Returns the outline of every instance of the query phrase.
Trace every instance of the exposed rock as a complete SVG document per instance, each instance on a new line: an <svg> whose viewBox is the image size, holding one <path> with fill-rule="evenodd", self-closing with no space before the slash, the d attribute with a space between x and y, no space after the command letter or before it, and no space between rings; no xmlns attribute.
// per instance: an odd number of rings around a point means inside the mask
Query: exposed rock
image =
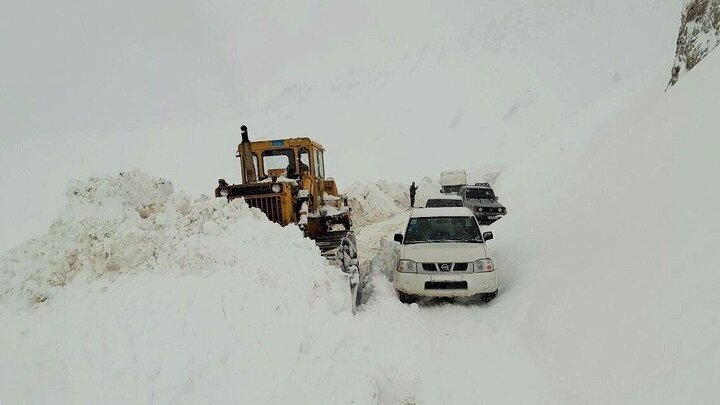
<svg viewBox="0 0 720 405"><path fill-rule="evenodd" d="M685 3L682 15L681 24L677 41L676 55L668 87L674 85L682 74L692 69L696 65L711 51L720 43L720 0L690 0Z"/></svg>

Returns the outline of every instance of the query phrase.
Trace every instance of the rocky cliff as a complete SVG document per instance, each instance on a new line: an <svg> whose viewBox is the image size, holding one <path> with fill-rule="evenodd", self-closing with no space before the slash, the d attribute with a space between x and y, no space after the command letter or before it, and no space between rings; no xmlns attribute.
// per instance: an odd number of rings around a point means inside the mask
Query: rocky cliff
<svg viewBox="0 0 720 405"><path fill-rule="evenodd" d="M676 56L671 72L671 77L668 87L674 85L685 72L690 70L696 65L711 51L720 43L720 0L688 0L685 4L682 14L681 23L677 41Z"/></svg>

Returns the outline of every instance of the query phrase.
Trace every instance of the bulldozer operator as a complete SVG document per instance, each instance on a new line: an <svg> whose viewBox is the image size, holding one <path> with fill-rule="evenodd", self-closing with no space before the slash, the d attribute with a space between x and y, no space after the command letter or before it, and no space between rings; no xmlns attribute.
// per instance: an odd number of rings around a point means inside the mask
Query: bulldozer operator
<svg viewBox="0 0 720 405"><path fill-rule="evenodd" d="M300 178L304 175L303 174L309 171L309 166L303 162L301 160L299 163L300 172L296 174L295 166L292 161L289 163L286 169L288 179L289 178Z"/></svg>

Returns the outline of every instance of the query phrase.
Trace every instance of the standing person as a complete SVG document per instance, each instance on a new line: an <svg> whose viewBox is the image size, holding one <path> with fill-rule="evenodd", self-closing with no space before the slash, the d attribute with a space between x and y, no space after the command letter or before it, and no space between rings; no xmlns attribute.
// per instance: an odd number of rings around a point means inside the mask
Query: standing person
<svg viewBox="0 0 720 405"><path fill-rule="evenodd" d="M418 188L415 184L415 182L413 181L410 187L410 199L411 207L414 207L416 191Z"/></svg>

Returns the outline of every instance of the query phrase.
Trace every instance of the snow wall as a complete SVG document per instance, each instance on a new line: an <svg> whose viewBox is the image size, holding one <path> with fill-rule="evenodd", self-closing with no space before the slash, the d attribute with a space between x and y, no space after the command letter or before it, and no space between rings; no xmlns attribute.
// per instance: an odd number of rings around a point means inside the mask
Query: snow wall
<svg viewBox="0 0 720 405"><path fill-rule="evenodd" d="M7 253L0 262L0 403L287 403L303 390L318 391L314 398L322 398L321 381L332 381L337 390L330 391L334 400L342 401L344 394L357 401L373 401L373 387L323 366L328 360L315 358L316 335L329 326L341 332L351 320L347 279L337 270L327 265L312 241L303 238L296 226L283 228L266 220L265 215L241 202L204 197L194 198L175 191L168 181L130 172L73 183L67 191L68 204L46 234Z"/></svg>

